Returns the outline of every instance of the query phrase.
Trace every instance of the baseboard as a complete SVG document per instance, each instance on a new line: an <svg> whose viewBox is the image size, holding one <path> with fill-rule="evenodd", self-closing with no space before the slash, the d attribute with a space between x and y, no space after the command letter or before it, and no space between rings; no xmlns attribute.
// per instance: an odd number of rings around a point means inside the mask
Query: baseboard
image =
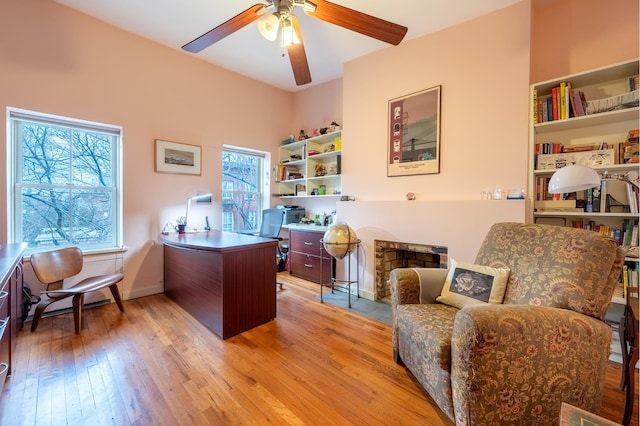
<svg viewBox="0 0 640 426"><path fill-rule="evenodd" d="M123 299L126 300L138 298L158 294L164 293L164 283L160 282L159 284L147 287L133 289L123 294Z"/></svg>
<svg viewBox="0 0 640 426"><path fill-rule="evenodd" d="M54 316L63 314L72 313L73 309L70 307L66 308L62 308L56 310L46 311L42 314L42 318L46 318ZM83 310L97 307L106 305L111 303L111 299L106 299L102 300L93 302L83 305ZM25 320L25 323L33 321L33 314L29 314Z"/></svg>

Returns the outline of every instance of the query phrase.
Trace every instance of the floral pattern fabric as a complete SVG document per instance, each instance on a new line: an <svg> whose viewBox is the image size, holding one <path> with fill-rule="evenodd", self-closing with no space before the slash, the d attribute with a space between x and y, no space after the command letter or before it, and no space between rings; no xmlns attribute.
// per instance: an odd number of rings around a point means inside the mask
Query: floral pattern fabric
<svg viewBox="0 0 640 426"><path fill-rule="evenodd" d="M390 276L392 299L394 352L420 382L443 412L459 425L555 425L558 421L560 406L563 401L593 412L599 410L612 332L602 320L620 273L624 256L613 240L594 232L554 226L502 223L492 226L479 251L476 264L510 268L511 272L503 305L468 306L461 310L443 304L419 304L420 285L424 285L414 269L395 269Z"/></svg>

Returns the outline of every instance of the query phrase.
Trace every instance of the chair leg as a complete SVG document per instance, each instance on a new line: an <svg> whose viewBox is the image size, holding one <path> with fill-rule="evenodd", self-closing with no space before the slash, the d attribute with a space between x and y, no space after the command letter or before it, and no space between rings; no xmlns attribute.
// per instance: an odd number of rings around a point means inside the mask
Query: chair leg
<svg viewBox="0 0 640 426"><path fill-rule="evenodd" d="M75 326L75 330L76 334L80 333L82 322L82 310L84 299L84 293L78 293L73 296L73 310Z"/></svg>
<svg viewBox="0 0 640 426"><path fill-rule="evenodd" d="M109 286L109 288L116 303L119 308L120 311L123 312L125 311L124 308L117 284L112 284L114 285Z"/></svg>
<svg viewBox="0 0 640 426"><path fill-rule="evenodd" d="M38 304L35 309L32 321L31 330L32 332L36 331L39 324L41 318L46 308L52 303L61 299L53 299L43 295L43 298Z"/></svg>

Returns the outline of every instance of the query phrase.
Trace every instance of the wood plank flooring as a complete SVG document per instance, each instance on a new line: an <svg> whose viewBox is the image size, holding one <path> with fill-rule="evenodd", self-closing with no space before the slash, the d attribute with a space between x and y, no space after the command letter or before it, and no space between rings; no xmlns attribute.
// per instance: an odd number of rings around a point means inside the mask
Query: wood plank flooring
<svg viewBox="0 0 640 426"><path fill-rule="evenodd" d="M37 331L31 334L28 323L20 333L15 354L15 369L0 400L0 425L217 425L221 424L362 425L451 425L405 368L392 361L390 327L327 304L320 304L315 298L320 286L282 274L277 279L284 283L284 290L278 290L278 311L276 320L224 341L220 339L162 294L126 301L124 314L113 304L84 311L84 327L80 335L74 335L72 314L43 319ZM620 366L612 362L607 376L605 401L600 415L620 422L625 395L618 389ZM637 404L632 424L638 424Z"/></svg>

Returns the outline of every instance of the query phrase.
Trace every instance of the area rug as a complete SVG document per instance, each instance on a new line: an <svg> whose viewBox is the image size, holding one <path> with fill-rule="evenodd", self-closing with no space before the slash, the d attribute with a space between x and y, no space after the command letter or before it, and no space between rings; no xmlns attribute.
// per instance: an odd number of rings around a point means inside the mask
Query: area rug
<svg viewBox="0 0 640 426"><path fill-rule="evenodd" d="M387 303L372 301L352 295L351 298L351 308L348 307L348 296L345 292L335 291L334 293L328 292L323 293L323 302L344 309L350 310L356 313L389 325L393 324L392 323L391 305ZM320 302L320 295L315 295L316 299Z"/></svg>

